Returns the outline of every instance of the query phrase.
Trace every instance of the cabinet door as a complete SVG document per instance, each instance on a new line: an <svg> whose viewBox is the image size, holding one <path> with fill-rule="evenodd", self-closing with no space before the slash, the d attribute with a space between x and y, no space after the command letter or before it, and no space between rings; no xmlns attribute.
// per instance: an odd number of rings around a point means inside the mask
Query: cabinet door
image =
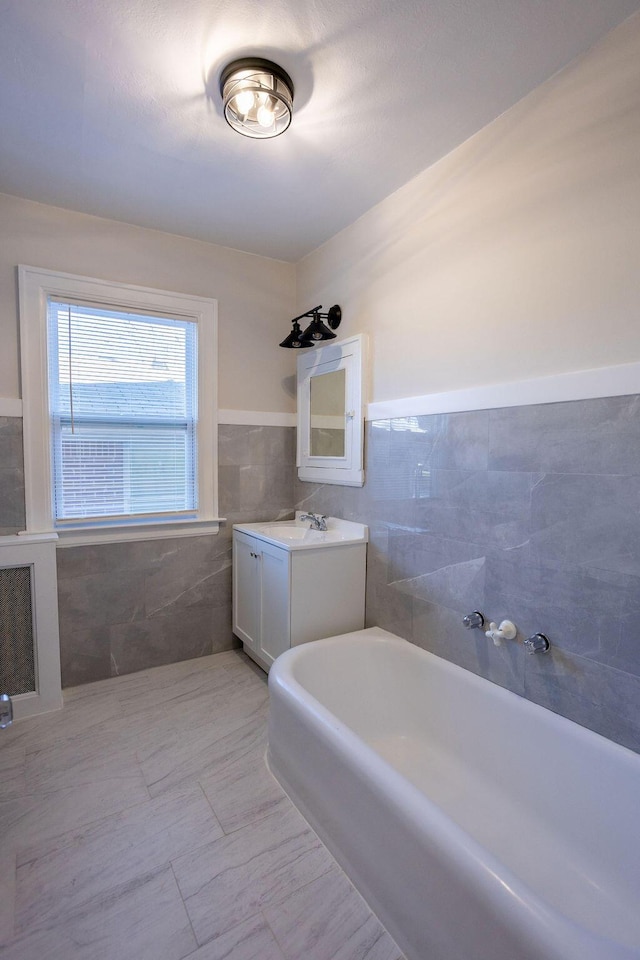
<svg viewBox="0 0 640 960"><path fill-rule="evenodd" d="M260 626L260 554L257 548L258 541L240 532L234 532L233 553L233 631L244 643L257 650L259 646Z"/></svg>
<svg viewBox="0 0 640 960"><path fill-rule="evenodd" d="M261 547L261 623L260 652L269 665L274 661L276 657L290 647L290 625L289 586L290 552L262 542Z"/></svg>

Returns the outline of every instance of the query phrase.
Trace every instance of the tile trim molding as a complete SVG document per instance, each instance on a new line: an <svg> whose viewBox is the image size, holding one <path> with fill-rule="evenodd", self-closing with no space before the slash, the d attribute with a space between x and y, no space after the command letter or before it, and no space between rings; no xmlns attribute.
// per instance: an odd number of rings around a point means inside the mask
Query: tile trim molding
<svg viewBox="0 0 640 960"><path fill-rule="evenodd" d="M601 368L570 372L551 376L411 397L369 403L366 416L366 420L380 420L401 417L473 411L477 410L572 401L614 396L622 396L640 393L640 361Z"/></svg>
<svg viewBox="0 0 640 960"><path fill-rule="evenodd" d="M395 417L414 416L571 401L613 396L640 394L640 361L619 365L559 374L551 376L430 394L368 403L366 420L389 419ZM228 425L274 426L296 427L297 417L296 413L218 409L218 423ZM0 417L22 417L22 403L21 399L0 397Z"/></svg>
<svg viewBox="0 0 640 960"><path fill-rule="evenodd" d="M232 425L273 426L278 426L295 427L297 423L297 417L296 413L286 413L262 411L252 411L223 409L219 409L218 414L218 420L219 424Z"/></svg>
<svg viewBox="0 0 640 960"><path fill-rule="evenodd" d="M296 426L297 418L296 413L289 413L262 411L252 411L225 409L218 409L218 423L232 425L277 426ZM23 414L23 405L21 399L0 397L0 416L21 418Z"/></svg>

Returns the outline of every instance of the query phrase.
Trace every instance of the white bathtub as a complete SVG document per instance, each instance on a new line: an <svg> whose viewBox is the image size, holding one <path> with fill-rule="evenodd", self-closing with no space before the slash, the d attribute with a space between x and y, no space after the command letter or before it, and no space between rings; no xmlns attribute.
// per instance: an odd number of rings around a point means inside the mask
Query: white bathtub
<svg viewBox="0 0 640 960"><path fill-rule="evenodd" d="M640 957L640 756L376 627L300 646L284 653L270 670L269 766L410 960L629 960Z"/></svg>

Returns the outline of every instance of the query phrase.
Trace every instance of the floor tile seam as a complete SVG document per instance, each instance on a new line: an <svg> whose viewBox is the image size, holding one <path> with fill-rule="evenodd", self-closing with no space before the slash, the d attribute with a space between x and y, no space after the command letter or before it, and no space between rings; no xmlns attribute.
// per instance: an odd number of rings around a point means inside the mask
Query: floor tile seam
<svg viewBox="0 0 640 960"><path fill-rule="evenodd" d="M197 785L207 805L211 811L213 817L222 832L220 840L222 836L226 835L226 831L225 831L221 821L211 803L200 781L194 781Z"/></svg>
<svg viewBox="0 0 640 960"><path fill-rule="evenodd" d="M184 954L180 960L186 960L200 949L202 945L197 936L193 924L185 899L182 894L178 880L172 862L169 863L169 868L173 877L174 883L182 904L184 912L187 918L196 946L195 950L190 950L189 954Z"/></svg>
<svg viewBox="0 0 640 960"><path fill-rule="evenodd" d="M117 717L109 718L109 720L123 719L130 720L132 724L139 720L145 720L153 719L153 713L157 711L161 718L163 712L168 708L173 709L177 707L183 707L185 712L191 705L204 706L207 699L214 700L220 691L212 691L193 695L181 695L166 701L147 705L137 708L131 712L121 713ZM198 726L203 726L215 720L224 719L224 710L233 705L234 697L225 692L225 696L230 701L222 704L211 704L212 708L218 712L211 713L207 720L203 720ZM253 694L252 690L245 689L237 692L237 699L241 702L248 692ZM252 713L259 709L269 700L266 695L264 699L254 708ZM179 697L184 697L183 701Z"/></svg>
<svg viewBox="0 0 640 960"><path fill-rule="evenodd" d="M175 687L180 684L181 680L177 680L172 683L164 684L160 687L147 689L137 697L130 697L125 700L118 701L122 709L131 711L138 708L138 701L154 697L161 698L161 702L167 704L174 704L180 701L187 702L192 699L197 699L204 696L213 696L220 690L226 689L229 684L222 684L214 686L201 684L195 688L184 690L176 691ZM138 709L143 710L150 708L146 705ZM171 695L167 697L162 695L167 693ZM148 705L155 706L155 704Z"/></svg>
<svg viewBox="0 0 640 960"><path fill-rule="evenodd" d="M203 780L198 780L199 784L214 814L224 830L225 835L230 835L238 830L264 819L274 812L267 810L262 814L250 819L245 823L233 829L227 830L224 825L223 821L216 809L213 802L207 793ZM281 794L277 801L284 799L293 807L293 803L269 769L266 759L266 747L260 754L266 772L277 787ZM240 759L245 759L246 755L249 751L248 749L243 757L235 758L231 761L231 765ZM206 774L207 778L216 777L216 771Z"/></svg>
<svg viewBox="0 0 640 960"><path fill-rule="evenodd" d="M102 739L106 739L104 731L104 725L117 718L110 718L101 722L99 731L85 731L56 739L38 748L26 749L25 763L32 762L34 758L40 755L46 756L54 750L58 750L67 747L71 748L75 747L81 749L84 745L95 753L99 750L102 755L105 751L105 742L96 742L92 747L92 741L94 737ZM110 752L114 753L119 750L130 753L135 752L124 743L120 744L114 742L115 738L124 737L124 733L116 733L111 740L112 748Z"/></svg>
<svg viewBox="0 0 640 960"><path fill-rule="evenodd" d="M283 960L290 960L288 953L285 951L284 946L280 940L268 919L265 912L265 909L271 909L271 905L269 905L265 908L261 908L260 913L264 922L272 935L282 956Z"/></svg>
<svg viewBox="0 0 640 960"><path fill-rule="evenodd" d="M158 876L167 870L171 870L178 892L183 903L191 925L191 920L173 868L173 859L194 854L205 844L197 846L188 845L173 857L146 866L139 873L134 871L126 880L104 888L91 895L86 899L75 900L72 905L49 911L44 918L44 924L52 924L57 925L60 921L72 918L92 903L100 904L115 892L146 883ZM16 915L17 895L19 882L16 869L16 880L14 896L14 930L17 929ZM36 924L36 928L40 928L41 924Z"/></svg>
<svg viewBox="0 0 640 960"><path fill-rule="evenodd" d="M73 829L84 829L92 826L111 816L125 811L140 804L148 802L154 798L150 795L147 786L142 784L147 792L147 798L144 800L137 800L133 803L127 804L109 814L76 824ZM47 797L54 797L62 791L59 789L50 793L46 793L34 795L24 795L10 801L0 801L0 812L2 807L2 803L15 803L17 799L24 801L28 796L32 796L36 799L43 799ZM43 837L40 842L50 842L70 831L68 831ZM73 788L61 788L65 791ZM22 818L16 822L20 823ZM29 814L28 810L25 816Z"/></svg>
<svg viewBox="0 0 640 960"><path fill-rule="evenodd" d="M210 800L202 784L201 780L196 780L197 784L208 805L211 810L214 817L220 826L223 832L223 835L227 835L223 825Z"/></svg>
<svg viewBox="0 0 640 960"><path fill-rule="evenodd" d="M238 926L258 916L262 918L273 938L279 950L283 960L292 960L285 950L267 918L264 911L269 910L278 911L291 895L288 894L281 898L267 903L260 907L258 912L250 917L246 917L212 937L207 936L201 941L197 936L193 927L188 901L199 894L201 887L186 898L182 893L179 882L172 863L171 865L178 888L198 944L198 949L215 940L220 936L227 935ZM334 867L332 862L327 869L297 888L296 892L304 890L310 885L324 876ZM204 886L208 885L212 878L205 880ZM293 958L293 960L299 960L299 958Z"/></svg>
<svg viewBox="0 0 640 960"><path fill-rule="evenodd" d="M180 882L175 867L175 862L186 856L182 853L171 859L171 866L187 909L188 911L188 901L199 895L202 889L210 885L221 874L215 873L206 877L201 886L185 897L180 888ZM311 882L320 878L330 871L335 863L332 855L324 845L308 827L305 820L305 829L303 833L308 832L313 833L313 837L316 838L317 844L323 848L330 862L326 870L322 870L319 874L299 887L298 889L303 889ZM270 844L259 851L259 856L269 855L292 840L297 841L300 837L297 833L294 837L288 836L283 840L279 840L276 847ZM252 823L246 825L231 833L205 843L198 849L203 850L210 848L222 841L256 825ZM244 859L239 863L224 868L225 871L231 869L233 873L246 868L248 862L254 858L253 850L249 852L248 861ZM311 850L306 849L300 854L296 854L296 858L301 855L306 856ZM283 902L286 897L281 901L273 901L273 903ZM269 900L268 907L273 904Z"/></svg>
<svg viewBox="0 0 640 960"><path fill-rule="evenodd" d="M37 796L46 797L66 791L72 791L76 792L100 784L109 784L109 789L117 792L117 784L129 781L134 781L148 789L143 777L140 776L140 770L125 774L121 772L112 774L92 776L60 786L49 788L45 784L43 788L35 787L30 789L28 796ZM58 772L53 772L51 776L56 777ZM136 766L140 765L136 759Z"/></svg>
<svg viewBox="0 0 640 960"><path fill-rule="evenodd" d="M238 763L248 760L251 754L261 747L261 738L265 736L266 732L265 720L261 717L252 717L245 719L240 726L231 731L230 736L233 736L244 729L248 729L252 737L251 743L240 743L230 748L228 754L220 759L219 769L212 771L211 775L218 774L224 769L235 766ZM210 775L208 771L204 776Z"/></svg>
<svg viewBox="0 0 640 960"><path fill-rule="evenodd" d="M320 876L325 876L334 868L338 875L345 880L351 890L360 902L361 906L369 915L366 922L371 918L377 923L383 934L387 936L395 946L398 951L398 955L396 960L405 960L402 952L389 932L376 913L367 901L358 888L335 857L318 836L313 827L309 824L310 829L318 839L319 843L323 846L332 861L331 867ZM299 890L302 890L310 884L306 884ZM281 905L285 902L284 900L279 904Z"/></svg>
<svg viewBox="0 0 640 960"><path fill-rule="evenodd" d="M327 867L318 874L296 888L296 894L307 889L312 884L326 876L337 866L339 870L339 866L328 849L320 842L330 861ZM272 910L276 911L280 909L287 901L291 896L290 892L284 896L269 901L261 906L261 911L264 912Z"/></svg>
<svg viewBox="0 0 640 960"><path fill-rule="evenodd" d="M12 729L16 732L12 743L8 742L6 746L7 750L21 746L26 752L30 741L39 740L44 740L47 734L52 740L69 738L78 735L73 733L60 736L55 733L48 733L55 727L57 718L63 719L60 713L53 720L51 724L46 725L42 724L25 726L31 718L24 718L24 724L22 720L14 721L15 725ZM82 718L71 717L67 712L64 718L65 724L70 727L80 726ZM97 720L95 726L105 722L105 720ZM38 717L32 719L42 719ZM62 707L63 711L67 708Z"/></svg>
<svg viewBox="0 0 640 960"><path fill-rule="evenodd" d="M113 819L116 828L122 815L146 804L151 804L156 798L150 798L140 801L127 807L85 824L78 825L67 831L44 839L38 842L37 846L51 845L68 836L73 836L83 832L88 828L93 829L108 821ZM166 826L159 824L153 834L143 839L142 844L152 843L156 837L166 832ZM27 865L31 860L18 860L21 851L30 852L28 847L20 848L16 847L16 870ZM180 850L179 856L186 855L206 844L201 843L194 847L189 843L186 850ZM224 835L224 831L220 822L212 810L212 815L216 826L222 831L217 839L221 839ZM163 866L170 866L173 857L163 861ZM129 844L127 852L132 849L137 849L137 843ZM210 805L207 801L206 794L201 791L209 809ZM78 837L78 842L82 844L82 839ZM216 842L212 840L206 842Z"/></svg>
<svg viewBox="0 0 640 960"><path fill-rule="evenodd" d="M390 938L395 945L395 942L384 925L341 865L320 837L316 831L286 792L272 772L266 763L267 769L273 778L280 786L284 795L289 801L303 819L308 828L326 852L331 861L330 867L319 876L325 876L331 869L335 868L353 890L364 906L379 924L382 929ZM315 880L311 880L297 889L302 890ZM402 953L398 948L399 952L398 956L400 960L404 960ZM278 905L282 905L285 901L283 898ZM273 904L269 904L266 909L270 909Z"/></svg>
<svg viewBox="0 0 640 960"><path fill-rule="evenodd" d="M250 725L255 722L255 718L243 718L237 725L224 732L217 738L208 742L206 747L207 751L212 750L218 744L227 737L233 736L245 727ZM150 790L158 786L170 774L166 774L150 783L147 779L143 772L143 776L146 787ZM192 778L196 779L205 775L205 772L201 770L192 772L185 777L179 778L179 782ZM171 784L165 789L170 789L176 784ZM161 788L156 796L165 791ZM140 763L136 750L136 756L138 764Z"/></svg>
<svg viewBox="0 0 640 960"><path fill-rule="evenodd" d="M255 825L266 819L274 813L273 809L268 809L262 814L256 816L231 829L226 829L222 821L209 800L209 802L211 807L217 820L220 824L225 837L230 837L239 832Z"/></svg>
<svg viewBox="0 0 640 960"><path fill-rule="evenodd" d="M360 901L363 909L369 914L359 926L361 930L371 919L378 925L380 932L376 938L376 942L385 936L392 942L398 952L394 960L405 960L404 955L387 929L334 857L327 849L332 862L328 869L317 877L297 888L296 893L303 891L309 886L328 874L335 868L337 873L345 878L350 888ZM267 911L278 910L285 904L288 897L266 905L261 911L267 924L286 960L290 960L282 946L266 914Z"/></svg>
<svg viewBox="0 0 640 960"><path fill-rule="evenodd" d="M16 921L13 928L18 932L17 940L27 939L31 934L49 930L60 926L64 926L77 918L81 918L84 914L98 910L104 910L109 903L117 901L120 897L154 880L170 869L175 879L170 863L134 876L123 883L117 883L100 891L87 899L76 902L71 906L37 919L30 918L25 929L20 929Z"/></svg>

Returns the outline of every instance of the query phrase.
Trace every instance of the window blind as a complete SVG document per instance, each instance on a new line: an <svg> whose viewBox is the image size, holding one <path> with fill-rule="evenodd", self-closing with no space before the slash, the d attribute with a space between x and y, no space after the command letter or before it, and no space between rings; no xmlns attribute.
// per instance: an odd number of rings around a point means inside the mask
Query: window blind
<svg viewBox="0 0 640 960"><path fill-rule="evenodd" d="M124 522L195 514L198 506L197 475L197 322L128 312L50 299L48 305L49 402L51 421L51 446L54 516L57 522Z"/></svg>

